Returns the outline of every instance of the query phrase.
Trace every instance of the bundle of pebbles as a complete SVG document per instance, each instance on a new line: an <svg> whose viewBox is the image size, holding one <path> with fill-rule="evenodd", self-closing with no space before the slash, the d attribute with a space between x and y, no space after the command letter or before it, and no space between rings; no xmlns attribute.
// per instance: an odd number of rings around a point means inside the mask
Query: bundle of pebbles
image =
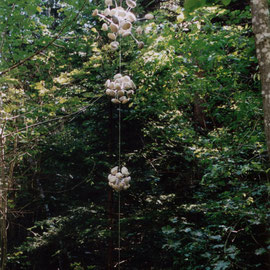
<svg viewBox="0 0 270 270"><path fill-rule="evenodd" d="M134 95L134 91L136 87L134 83L128 75L124 76L119 73L114 76L114 80L107 80L105 84L106 88L106 95L112 97L111 101L116 104L121 104L119 103L125 104L129 102L131 97Z"/></svg>
<svg viewBox="0 0 270 270"><path fill-rule="evenodd" d="M136 42L139 48L143 48L144 43L137 40L132 33L132 24L137 21L136 16L130 11L136 7L136 1L132 0L125 0L126 6L127 6L125 10L122 6L117 5L117 1L114 1L116 6L113 8L113 0L105 0L105 5L108 7L103 11L94 10L93 15L98 16L102 18L102 19L106 21L102 26L102 30L109 31L108 36L112 41L110 45L112 50L117 50L119 46L119 42L116 41L117 37L120 36L125 37L131 35ZM152 14L146 14L144 18L147 20L155 18Z"/></svg>
<svg viewBox="0 0 270 270"><path fill-rule="evenodd" d="M123 190L127 190L130 186L131 177L129 176L130 174L127 168L122 166L121 171L118 166L115 167L111 169L111 174L109 174L108 178L109 184L114 190L119 191Z"/></svg>

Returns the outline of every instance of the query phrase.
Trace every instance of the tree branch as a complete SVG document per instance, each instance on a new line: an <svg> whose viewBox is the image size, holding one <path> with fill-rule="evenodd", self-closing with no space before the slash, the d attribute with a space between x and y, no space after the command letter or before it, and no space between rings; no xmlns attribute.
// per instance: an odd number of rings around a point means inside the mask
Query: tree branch
<svg viewBox="0 0 270 270"><path fill-rule="evenodd" d="M0 72L0 76L2 76L7 73L16 68L22 65L33 58L34 56L38 55L45 50L57 40L61 35L65 29L67 27L73 23L78 17L84 8L86 4L87 0L85 0L81 8L76 16L68 23L63 26L55 37L46 45L31 55L20 61L15 64L7 69Z"/></svg>
<svg viewBox="0 0 270 270"><path fill-rule="evenodd" d="M84 107L73 113L71 113L67 115L62 116L51 119L36 123L26 127L19 130L15 133L10 133L6 135L3 136L3 138L16 135L23 131L24 131L30 128L35 127L52 122L68 118L72 116L75 116L83 112L84 111L97 101L105 95L102 95L96 99L91 103L87 106Z"/></svg>

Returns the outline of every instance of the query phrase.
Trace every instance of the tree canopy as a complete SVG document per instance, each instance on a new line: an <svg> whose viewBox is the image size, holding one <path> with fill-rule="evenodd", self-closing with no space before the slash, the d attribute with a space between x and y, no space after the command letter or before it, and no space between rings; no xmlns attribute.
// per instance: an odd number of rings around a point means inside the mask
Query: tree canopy
<svg viewBox="0 0 270 270"><path fill-rule="evenodd" d="M121 73L132 77L137 89L131 102L122 106L122 158L133 176L130 189L121 193L121 269L145 269L166 270L179 269L192 270L269 269L269 163L265 133L261 78L252 28L252 17L249 1L224 0L216 1L138 1L135 11L141 18L150 11L155 19L139 21L136 25L138 38L145 43L141 50L130 36L121 41L122 61ZM119 72L119 51L110 50L107 34L102 29L102 22L92 15L94 9L105 9L104 1L52 0L35 0L21 1L1 0L0 5L0 118L1 180L0 184L1 228L1 270L61 269L66 270L114 269L117 264L117 243L119 235L117 225L117 196L108 185L107 177L111 168L118 163L118 110L105 94L105 81Z"/></svg>

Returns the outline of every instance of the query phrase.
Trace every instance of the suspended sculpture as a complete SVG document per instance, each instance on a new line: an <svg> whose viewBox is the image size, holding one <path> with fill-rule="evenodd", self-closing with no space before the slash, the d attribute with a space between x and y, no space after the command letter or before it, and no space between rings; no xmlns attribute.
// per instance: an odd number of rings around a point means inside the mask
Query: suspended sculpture
<svg viewBox="0 0 270 270"><path fill-rule="evenodd" d="M106 88L106 95L110 96L112 97L111 101L116 104L121 104L119 103L125 104L129 102L131 97L134 95L134 91L136 87L134 83L128 75L124 76L119 73L114 76L114 80L107 80L105 84Z"/></svg>
<svg viewBox="0 0 270 270"><path fill-rule="evenodd" d="M93 11L93 16L98 16L105 21L102 26L102 30L106 31L110 31L106 36L113 41L109 44L112 50L117 50L119 46L119 42L115 40L119 37L123 37L130 36L134 39L137 44L139 49L144 48L144 42L138 41L132 32L133 28L133 24L137 21L142 19L137 19L135 15L131 10L136 7L136 1L130 0L125 0L126 10L122 5L122 0L118 5L117 1L105 0L106 9L102 11L97 10L97 9ZM143 19L147 20L151 20L155 17L151 14L146 14ZM136 33L141 34L140 27Z"/></svg>
<svg viewBox="0 0 270 270"><path fill-rule="evenodd" d="M121 46L121 39L130 36L136 41L139 49L144 48L144 42L138 41L132 32L134 28L133 24L140 20L150 20L155 18L152 14L146 14L143 19L138 19L131 10L136 7L136 1L132 0L118 0L105 0L106 9L101 11L97 10L94 10L93 15L101 18L104 22L101 29L108 32L107 36L111 40L110 45L111 50L115 51L119 48L119 73L114 76L112 80L108 79L105 84L107 96L111 97L111 102L118 105L119 115L118 119L119 123L119 134L118 142L119 140L118 166L112 168L108 177L108 185L118 193L118 269L120 270L121 234L120 227L121 229L121 198L121 191L129 189L131 179L130 174L127 168L121 165L121 105L128 103L135 92L136 87L131 78L127 75L121 75L121 61L122 57ZM140 26L135 29L136 34L142 34L144 29ZM117 41L118 37L120 41ZM122 5L124 1L124 6Z"/></svg>
<svg viewBox="0 0 270 270"><path fill-rule="evenodd" d="M140 20L150 20L155 18L152 14L146 14L143 19L138 19L131 10L137 6L136 1L132 0L113 0L105 0L106 10L94 10L92 15L100 17L104 22L101 29L108 32L107 36L111 40L110 47L115 52L120 46L120 53L119 69L121 73L121 49L120 44L117 40L120 36L120 43L122 37L131 36L136 42L140 50L144 47L144 42L138 41L132 32L134 28L133 24ZM115 104L119 104L119 166L112 168L111 173L108 177L109 185L116 191L127 190L130 186L130 179L129 173L126 167L120 168L121 164L120 160L121 150L121 135L120 137L121 129L120 121L121 115L121 109L120 105L128 103L133 95L134 95L136 86L129 76L123 76L120 72L114 76L113 80L107 80L105 84L106 90L106 95L111 97L111 102ZM143 30L141 26L138 26L135 31L138 34L142 34Z"/></svg>
<svg viewBox="0 0 270 270"><path fill-rule="evenodd" d="M109 174L108 178L109 184L114 190L119 191L128 189L130 186L131 177L128 175L130 175L128 170L126 167L122 167L120 171L118 166L115 167L111 169L111 174Z"/></svg>

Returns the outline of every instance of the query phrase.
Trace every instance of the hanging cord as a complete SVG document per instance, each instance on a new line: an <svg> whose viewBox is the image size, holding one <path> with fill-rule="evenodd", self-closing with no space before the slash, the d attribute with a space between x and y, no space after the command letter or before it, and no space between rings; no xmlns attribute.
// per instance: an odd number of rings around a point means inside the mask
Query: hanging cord
<svg viewBox="0 0 270 270"><path fill-rule="evenodd" d="M118 269L120 270L121 266L120 267L121 255L121 191L119 191L118 194ZM118 114L119 122L119 162L119 171L121 167L121 102L119 105L119 116ZM121 63L122 59L121 40L121 35L120 37L120 41L119 58L119 71L121 75Z"/></svg>
<svg viewBox="0 0 270 270"><path fill-rule="evenodd" d="M119 108L118 106L119 114L118 116L119 120L119 144L118 148L119 152L118 155L119 153L119 168L120 170L121 162L121 103L119 103ZM121 36L120 38L120 44L119 48L120 46L119 53L119 73L121 74L122 55L121 54Z"/></svg>
<svg viewBox="0 0 270 270"><path fill-rule="evenodd" d="M119 104L118 110L119 110L118 114L118 118L119 124L118 122L119 127L118 134L119 132L119 137L118 146L119 154L118 152L119 158L118 156L119 160L118 161L119 171L121 167L121 104Z"/></svg>
<svg viewBox="0 0 270 270"><path fill-rule="evenodd" d="M118 269L120 270L121 266L120 267L121 255L121 225L120 220L121 222L121 216L120 212L121 208L121 193L119 190L118 195Z"/></svg>
<svg viewBox="0 0 270 270"><path fill-rule="evenodd" d="M120 270L120 266L121 252L121 213L120 215L121 209L121 191L119 191L118 194L118 269ZM121 167L121 104L119 104L119 116L118 114L119 122L119 162L118 160L119 167L119 171Z"/></svg>
<svg viewBox="0 0 270 270"><path fill-rule="evenodd" d="M121 191L119 191L118 194L118 269L120 270L121 251ZM121 104L119 104L119 170L121 167Z"/></svg>

